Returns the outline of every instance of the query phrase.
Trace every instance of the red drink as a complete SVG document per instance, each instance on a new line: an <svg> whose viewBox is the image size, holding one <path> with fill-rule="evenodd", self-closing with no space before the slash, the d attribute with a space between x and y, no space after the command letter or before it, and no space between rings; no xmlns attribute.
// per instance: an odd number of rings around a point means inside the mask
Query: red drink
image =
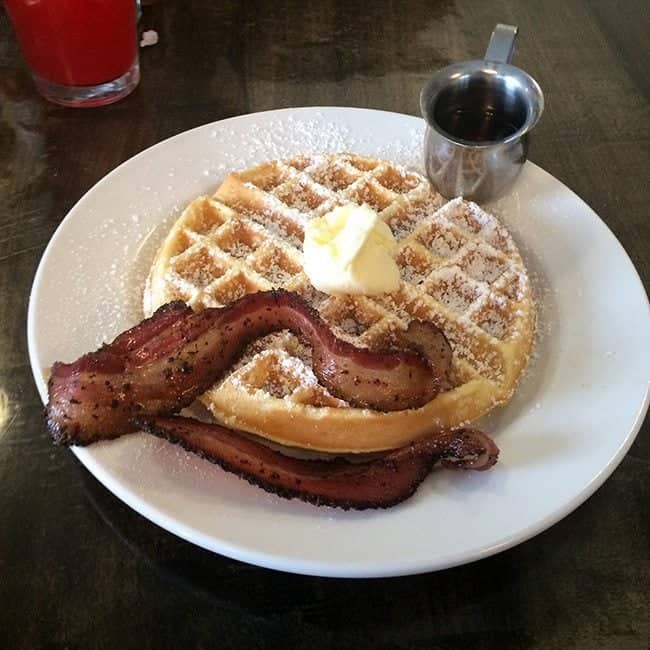
<svg viewBox="0 0 650 650"><path fill-rule="evenodd" d="M23 54L31 69L39 90L49 99L68 105L97 105L109 103L123 97L135 87L139 79L135 0L5 0L5 6L14 26Z"/></svg>

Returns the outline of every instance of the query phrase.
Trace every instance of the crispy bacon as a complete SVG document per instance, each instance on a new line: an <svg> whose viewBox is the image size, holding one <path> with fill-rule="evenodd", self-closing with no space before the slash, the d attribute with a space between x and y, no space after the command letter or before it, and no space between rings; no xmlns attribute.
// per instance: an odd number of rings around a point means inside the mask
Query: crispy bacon
<svg viewBox="0 0 650 650"><path fill-rule="evenodd" d="M286 291L268 291L248 295L228 307L209 309L196 313L182 303L171 303L162 307L150 318L117 337L113 342L69 364L54 363L49 381L48 426L55 441L64 444L89 444L97 440L115 437L133 430L133 416L173 414L187 406L223 375L249 341L276 330L289 329L307 341L312 347L313 372L332 393L356 406L388 411L419 407L431 400L446 386L445 360L434 368L430 360L416 349L375 351L357 347L336 337L313 309L297 295ZM436 330L436 340L443 341L444 335L431 325L422 325Z"/></svg>
<svg viewBox="0 0 650 650"><path fill-rule="evenodd" d="M462 429L443 433L408 445L375 459L359 463L352 463L340 458L331 461L307 460L288 457L250 438L215 424L209 424L182 417L138 417L134 422L143 430L176 443L256 485L285 498L298 498L317 505L326 505L349 509L388 508L410 497L438 462L445 467L467 470L485 470L496 463L499 451L496 445L486 434L474 429Z"/></svg>

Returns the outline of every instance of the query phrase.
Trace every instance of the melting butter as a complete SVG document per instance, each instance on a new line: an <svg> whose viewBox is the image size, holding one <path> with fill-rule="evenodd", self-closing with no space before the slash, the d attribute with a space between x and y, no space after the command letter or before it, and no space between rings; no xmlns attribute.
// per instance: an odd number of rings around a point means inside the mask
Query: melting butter
<svg viewBox="0 0 650 650"><path fill-rule="evenodd" d="M396 243L390 229L369 206L345 205L336 208L322 217L314 219L306 225L303 247L303 265L305 272L316 289L329 294L352 294L373 295L396 290L400 283L399 269L394 259Z"/></svg>

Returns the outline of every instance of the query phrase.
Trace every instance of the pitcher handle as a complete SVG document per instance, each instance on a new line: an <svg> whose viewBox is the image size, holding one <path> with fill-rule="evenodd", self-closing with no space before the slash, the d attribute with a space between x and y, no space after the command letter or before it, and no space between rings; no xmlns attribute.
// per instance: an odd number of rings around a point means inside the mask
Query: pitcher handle
<svg viewBox="0 0 650 650"><path fill-rule="evenodd" d="M499 23L493 31L486 51L484 56L484 60L497 63L510 63L514 52L516 38L518 33L518 27Z"/></svg>

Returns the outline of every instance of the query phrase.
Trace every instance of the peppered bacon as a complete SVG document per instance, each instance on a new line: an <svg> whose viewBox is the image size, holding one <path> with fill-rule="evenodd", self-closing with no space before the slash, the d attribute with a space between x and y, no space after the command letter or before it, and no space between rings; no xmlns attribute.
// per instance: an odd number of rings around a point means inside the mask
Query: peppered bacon
<svg viewBox="0 0 650 650"><path fill-rule="evenodd" d="M499 451L496 445L486 434L474 429L460 429L444 433L413 443L367 462L351 463L341 458L331 461L305 460L286 456L252 439L216 424L207 424L191 418L179 417L137 417L134 422L143 430L176 443L236 474L257 486L286 498L298 498L317 505L326 505L349 509L386 508L395 505L411 496L437 463L449 468L484 471L496 463Z"/></svg>
<svg viewBox="0 0 650 650"><path fill-rule="evenodd" d="M111 343L69 364L54 363L49 381L48 426L55 441L64 444L87 444L133 431L132 419L136 416L173 414L186 407L223 375L250 341L277 330L289 329L311 344L313 372L333 394L356 406L388 411L419 407L431 400L445 387L446 379L418 349L374 351L357 347L336 337L316 312L298 295L281 290L249 294L227 307L208 309L195 313L182 303L171 303L162 307L150 318L120 335ZM438 340L445 338L433 325L422 325L436 330Z"/></svg>

